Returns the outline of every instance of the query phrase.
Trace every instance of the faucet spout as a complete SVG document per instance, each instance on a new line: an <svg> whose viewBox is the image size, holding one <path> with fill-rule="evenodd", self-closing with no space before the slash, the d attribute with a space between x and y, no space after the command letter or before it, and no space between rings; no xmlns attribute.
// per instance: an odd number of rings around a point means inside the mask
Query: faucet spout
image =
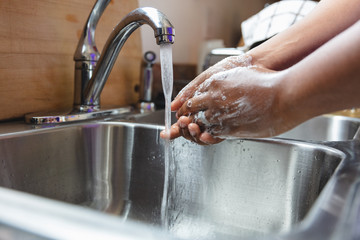
<svg viewBox="0 0 360 240"><path fill-rule="evenodd" d="M83 91L80 103L75 102L75 105L83 111L95 110L99 108L100 102L100 95L121 49L130 35L139 27L144 24L148 25L153 29L157 44L170 43L174 43L175 30L173 26L164 14L154 8L146 7L136 9L123 18L110 35L104 47L104 49L100 56L100 60L96 63L96 67L91 77L83 88Z"/></svg>

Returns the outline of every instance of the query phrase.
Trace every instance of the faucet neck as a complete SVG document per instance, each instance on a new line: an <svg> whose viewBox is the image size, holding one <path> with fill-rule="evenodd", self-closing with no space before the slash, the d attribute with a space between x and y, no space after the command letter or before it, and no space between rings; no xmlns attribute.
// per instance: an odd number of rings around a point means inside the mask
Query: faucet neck
<svg viewBox="0 0 360 240"><path fill-rule="evenodd" d="M85 26L83 33L74 56L75 63L75 107L86 110L99 108L100 102L100 95L115 62L121 49L131 34L139 27L144 24L148 25L153 29L157 44L168 43L173 43L175 32L174 28L165 15L156 9L147 7L136 9L124 17L114 29L110 35L106 43L98 61L97 62L98 54L94 39L96 25L100 17L110 0L99 0L95 5L89 17L88 22ZM88 36L90 41L84 40ZM92 13L97 10L99 9L97 13Z"/></svg>

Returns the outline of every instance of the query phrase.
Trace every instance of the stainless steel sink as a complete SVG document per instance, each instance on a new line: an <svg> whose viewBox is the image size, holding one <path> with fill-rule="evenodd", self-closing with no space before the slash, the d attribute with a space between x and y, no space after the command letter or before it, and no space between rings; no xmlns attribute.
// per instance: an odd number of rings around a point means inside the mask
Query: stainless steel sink
<svg viewBox="0 0 360 240"><path fill-rule="evenodd" d="M337 167L346 158L344 153L329 147L280 139L248 140L229 140L213 146L200 146L182 139L177 139L171 143L173 158L170 165L168 216L169 231L174 237L227 239L243 237L259 238L266 235L291 232L296 224L301 222L309 211ZM161 229L161 206L164 184L164 141L158 137L162 126L146 124L119 122L94 122L47 129L26 131L0 135L0 186L88 208L118 216L123 220L140 222L146 225L157 226Z"/></svg>

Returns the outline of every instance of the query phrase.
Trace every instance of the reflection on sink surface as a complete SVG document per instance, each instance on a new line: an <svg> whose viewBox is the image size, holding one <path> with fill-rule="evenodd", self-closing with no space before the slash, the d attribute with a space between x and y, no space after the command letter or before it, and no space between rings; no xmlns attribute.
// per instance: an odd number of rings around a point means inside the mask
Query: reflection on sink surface
<svg viewBox="0 0 360 240"><path fill-rule="evenodd" d="M311 141L345 141L353 139L357 131L360 126L360 119L338 116L332 116L320 116L307 121L295 128L279 136L280 137L285 138L302 140Z"/></svg>
<svg viewBox="0 0 360 240"><path fill-rule="evenodd" d="M331 148L296 142L280 140L231 140L212 146L200 146L182 139L173 141L171 146L175 162L172 166L169 193L169 225L174 235L191 239L198 238L227 237L258 237L264 234L288 231L296 223L302 220L343 157L342 153ZM153 225L161 226L161 204L164 180L164 142L159 138L160 126L139 124L107 122L107 123L82 124L8 135L0 138L0 186L30 193L49 198L85 206L130 219Z"/></svg>
<svg viewBox="0 0 360 240"><path fill-rule="evenodd" d="M316 117L307 121L295 128L285 133L278 136L278 137L292 139L308 141L343 141L352 140L356 132L360 126L360 119L340 116L325 115L323 116ZM138 122L144 123L164 125L164 111L157 111L152 113L135 115L135 116L130 117ZM174 113L172 117L173 122L177 121Z"/></svg>

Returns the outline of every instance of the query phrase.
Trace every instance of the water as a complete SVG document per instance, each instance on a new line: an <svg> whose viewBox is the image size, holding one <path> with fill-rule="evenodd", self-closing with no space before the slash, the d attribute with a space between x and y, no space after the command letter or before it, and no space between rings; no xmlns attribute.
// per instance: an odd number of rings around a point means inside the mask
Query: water
<svg viewBox="0 0 360 240"><path fill-rule="evenodd" d="M173 76L172 53L172 48L171 44L160 44L160 54L161 70L162 84L165 100L165 130L167 133L170 131L171 123L171 109L170 107L171 103L171 99L173 88ZM168 223L168 200L169 202L168 194L170 182L169 175L172 165L173 167L170 145L170 140L165 138L164 161L165 165L164 184L163 194L161 208L161 221L163 226L167 229L169 228Z"/></svg>
<svg viewBox="0 0 360 240"><path fill-rule="evenodd" d="M162 84L165 100L165 131L169 131L169 130L171 126L171 108L170 110L171 99L173 88L173 75L172 54L172 44L168 43L170 44L161 44L160 47L160 52L161 70Z"/></svg>

